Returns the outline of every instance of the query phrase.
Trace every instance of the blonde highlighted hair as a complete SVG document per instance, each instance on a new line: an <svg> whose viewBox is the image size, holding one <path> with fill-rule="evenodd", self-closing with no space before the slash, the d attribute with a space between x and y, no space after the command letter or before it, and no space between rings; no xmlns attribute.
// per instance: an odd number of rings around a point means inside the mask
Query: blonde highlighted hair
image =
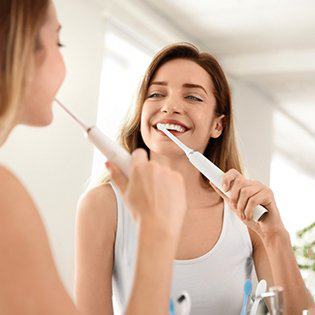
<svg viewBox="0 0 315 315"><path fill-rule="evenodd" d="M149 149L145 144L142 138L140 130L141 112L151 82L159 68L168 61L176 59L187 59L196 63L207 71L213 83L213 91L216 101L216 116L225 115L224 124L224 129L220 137L215 139L211 138L205 150L204 155L225 172L233 168L242 173L242 169L240 159L236 143L230 89L224 73L220 65L212 55L206 52L200 52L197 47L189 43L178 43L167 46L155 55L145 74L141 84L137 100L134 114L123 126L120 132L119 139L120 144L131 153L137 148L143 148L149 153ZM106 183L109 179L108 175L104 174L99 183Z"/></svg>
<svg viewBox="0 0 315 315"><path fill-rule="evenodd" d="M32 71L34 54L40 46L39 32L45 20L50 2L49 0L4 0L0 2L0 144L2 144L15 123L20 107L23 101L28 81Z"/></svg>

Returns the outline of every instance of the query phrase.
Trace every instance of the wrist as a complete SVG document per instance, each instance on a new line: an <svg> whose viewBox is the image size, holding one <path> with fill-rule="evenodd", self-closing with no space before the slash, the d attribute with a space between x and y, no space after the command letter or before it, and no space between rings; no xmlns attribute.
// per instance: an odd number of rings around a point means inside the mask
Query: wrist
<svg viewBox="0 0 315 315"><path fill-rule="evenodd" d="M154 227L140 225L138 237L138 253L139 257L142 257L142 262L146 260L146 264L153 265L159 264L157 265L161 268L163 266L168 266L175 258L177 250L177 246L178 242L174 237L170 237L168 234L164 233L160 230L158 230Z"/></svg>
<svg viewBox="0 0 315 315"><path fill-rule="evenodd" d="M275 247L273 246L282 245L287 245L291 246L290 236L288 232L283 226L279 227L276 227L267 231L264 231L261 236L262 241L266 248Z"/></svg>

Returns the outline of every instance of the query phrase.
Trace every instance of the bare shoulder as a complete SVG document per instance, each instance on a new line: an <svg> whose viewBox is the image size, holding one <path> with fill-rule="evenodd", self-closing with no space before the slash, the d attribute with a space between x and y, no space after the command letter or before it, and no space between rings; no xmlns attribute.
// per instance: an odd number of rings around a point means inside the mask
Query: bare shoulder
<svg viewBox="0 0 315 315"><path fill-rule="evenodd" d="M0 269L5 271L0 274L0 283L10 283L15 285L7 286L2 286L1 290L3 309L7 309L10 314L38 314L42 313L49 314L77 314L72 303L63 286L55 267L44 226L36 207L31 197L24 186L14 174L4 166L0 166ZM16 299L17 295L24 298Z"/></svg>
<svg viewBox="0 0 315 315"><path fill-rule="evenodd" d="M0 211L8 210L9 209L13 210L15 208L19 208L21 204L26 208L36 208L30 195L24 186L18 178L8 169L4 166L0 165Z"/></svg>
<svg viewBox="0 0 315 315"><path fill-rule="evenodd" d="M5 237L14 232L15 238L16 241L19 237L24 240L26 233L30 238L33 237L35 238L40 235L43 239L46 237L43 225L37 208L32 198L25 187L15 174L5 167L0 165L0 220L1 224L0 235Z"/></svg>
<svg viewBox="0 0 315 315"><path fill-rule="evenodd" d="M1 190L0 192L5 190L7 189L11 189L14 187L18 188L18 186L23 186L22 185L18 179L9 169L2 165L0 165L0 176ZM22 187L19 187L20 188Z"/></svg>
<svg viewBox="0 0 315 315"><path fill-rule="evenodd" d="M77 223L83 222L86 227L90 225L92 229L92 227L106 228L106 230L116 231L117 205L115 193L113 189L110 184L104 184L93 188L83 194L80 198L78 203L77 218Z"/></svg>

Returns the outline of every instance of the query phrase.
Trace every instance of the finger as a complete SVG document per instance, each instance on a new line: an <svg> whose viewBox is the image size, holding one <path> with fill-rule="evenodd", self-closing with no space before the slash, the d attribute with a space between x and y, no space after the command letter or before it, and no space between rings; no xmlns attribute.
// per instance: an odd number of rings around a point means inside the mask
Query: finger
<svg viewBox="0 0 315 315"><path fill-rule="evenodd" d="M253 186L248 186L241 188L239 198L236 207L240 217L245 220L245 216L244 212L249 198L256 194L257 193L261 190L261 187L252 185Z"/></svg>
<svg viewBox="0 0 315 315"><path fill-rule="evenodd" d="M109 170L111 179L115 185L120 191L122 194L123 195L124 195L127 188L128 183L128 179L118 166L115 163L111 162L107 161L109 162L106 162L106 165Z"/></svg>
<svg viewBox="0 0 315 315"><path fill-rule="evenodd" d="M266 203L266 202L268 199L268 197L265 189L262 189L254 195L249 198L245 208L244 212L246 219L246 220L251 221L253 218L253 213L255 208L259 205Z"/></svg>
<svg viewBox="0 0 315 315"><path fill-rule="evenodd" d="M237 170L233 169L231 169L223 175L222 182L222 189L226 192L230 190L231 189L231 185L234 180L239 176L241 176L241 175Z"/></svg>
<svg viewBox="0 0 315 315"><path fill-rule="evenodd" d="M240 175L231 183L231 187L229 192L229 196L231 203L235 205L235 209L240 195L240 193L241 189L246 187L249 186L250 186L251 182L247 180L241 175Z"/></svg>

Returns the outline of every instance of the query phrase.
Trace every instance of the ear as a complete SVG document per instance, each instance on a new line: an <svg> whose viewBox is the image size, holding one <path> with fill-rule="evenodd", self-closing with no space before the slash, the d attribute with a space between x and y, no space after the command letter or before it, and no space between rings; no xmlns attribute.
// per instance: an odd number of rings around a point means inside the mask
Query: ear
<svg viewBox="0 0 315 315"><path fill-rule="evenodd" d="M221 116L215 118L212 125L210 133L210 137L213 138L219 138L222 133L224 129L226 120L225 115L221 115Z"/></svg>

